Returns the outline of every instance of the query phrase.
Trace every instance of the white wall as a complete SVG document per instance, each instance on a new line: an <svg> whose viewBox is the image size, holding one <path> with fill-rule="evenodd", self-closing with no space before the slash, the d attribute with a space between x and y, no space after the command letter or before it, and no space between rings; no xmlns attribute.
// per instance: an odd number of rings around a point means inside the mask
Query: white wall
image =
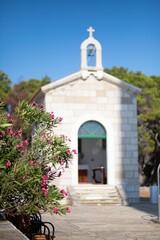
<svg viewBox="0 0 160 240"><path fill-rule="evenodd" d="M106 130L107 134L107 149L106 153L107 165L107 174L108 184L113 185L119 185L123 186L130 196L136 198L138 193L138 164L137 157L138 159L137 138L137 113L135 96L127 92L119 87L105 81L98 81L92 74L88 79L84 81L80 79L67 85L62 86L57 89L50 91L46 94L45 103L47 111L53 111L57 115L63 117L63 121L60 127L55 130L58 133L62 133L71 138L71 148L78 150L78 131L80 127L84 122L92 120L96 121L102 124ZM61 184L71 185L72 184L78 184L78 156L75 156L70 170L60 180Z"/></svg>

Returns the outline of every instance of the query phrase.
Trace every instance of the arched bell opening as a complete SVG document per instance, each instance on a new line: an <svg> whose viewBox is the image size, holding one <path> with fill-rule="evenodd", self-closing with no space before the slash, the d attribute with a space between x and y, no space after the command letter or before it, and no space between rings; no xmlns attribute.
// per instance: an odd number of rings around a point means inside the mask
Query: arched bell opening
<svg viewBox="0 0 160 240"><path fill-rule="evenodd" d="M107 171L106 142L106 130L99 122L91 120L93 121L88 121L82 124L78 132L78 182L81 183L106 184L107 182Z"/></svg>
<svg viewBox="0 0 160 240"><path fill-rule="evenodd" d="M87 47L87 65L90 67L95 67L96 65L96 48L94 44L89 44Z"/></svg>

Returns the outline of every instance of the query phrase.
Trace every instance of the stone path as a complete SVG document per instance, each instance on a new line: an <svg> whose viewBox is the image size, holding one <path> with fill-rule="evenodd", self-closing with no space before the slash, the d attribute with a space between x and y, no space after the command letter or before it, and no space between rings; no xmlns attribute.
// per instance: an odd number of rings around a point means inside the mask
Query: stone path
<svg viewBox="0 0 160 240"><path fill-rule="evenodd" d="M158 213L157 204L152 204L144 202L144 203L127 206L71 206L71 213L61 217L57 215L52 216L46 213L42 213L43 220L49 221L53 223L56 231L55 234L56 237L55 240L160 240L160 223L158 220ZM12 224L7 221L0 221L0 240L23 240L28 239L20 233Z"/></svg>
<svg viewBox="0 0 160 240"><path fill-rule="evenodd" d="M48 214L42 214L44 220L51 221L54 225L56 230L55 235L56 236L55 240L119 240L160 240L160 223L158 220L158 215L157 204L144 203L142 204L138 204L130 206L77 206L71 207L71 213L61 217L57 215L56 216L52 216Z"/></svg>

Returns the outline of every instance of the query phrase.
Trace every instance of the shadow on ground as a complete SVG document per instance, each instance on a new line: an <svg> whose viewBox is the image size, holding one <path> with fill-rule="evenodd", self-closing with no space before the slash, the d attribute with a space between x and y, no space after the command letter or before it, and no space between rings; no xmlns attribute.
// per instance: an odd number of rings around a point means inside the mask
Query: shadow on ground
<svg viewBox="0 0 160 240"><path fill-rule="evenodd" d="M148 202L147 203L144 201L140 201L140 203L138 204L132 204L129 206L137 209L137 210L145 212L152 215L158 216L158 202L157 204L153 204Z"/></svg>

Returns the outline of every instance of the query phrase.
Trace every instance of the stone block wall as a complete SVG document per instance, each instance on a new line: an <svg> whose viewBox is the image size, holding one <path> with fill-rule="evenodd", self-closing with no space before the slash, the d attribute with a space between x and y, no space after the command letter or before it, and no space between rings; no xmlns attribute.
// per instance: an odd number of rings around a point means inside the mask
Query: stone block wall
<svg viewBox="0 0 160 240"><path fill-rule="evenodd" d="M114 159L107 155L107 161L114 161L114 167L108 170L111 175L115 176L113 181L115 185L122 186L131 202L137 201L139 193L138 164L137 133L137 113L136 100L135 96L123 89L106 81L99 81L92 75L86 80L79 79L67 85L61 86L46 93L45 102L46 110L50 112L54 112L56 116L63 117L63 123L56 129L57 133L63 133L73 140L73 131L75 134L74 139L78 138L78 132L74 131L74 128L79 120L85 118L86 115L91 120L95 120L98 116L104 120L102 125L106 128L107 135L110 131L109 127L111 125L113 142L111 143L107 140L107 152L110 147L114 153ZM74 180L72 175L73 171L72 170L65 174L61 181L63 185L70 185L74 183ZM74 142L73 147L78 147ZM74 161L77 161L76 157Z"/></svg>

